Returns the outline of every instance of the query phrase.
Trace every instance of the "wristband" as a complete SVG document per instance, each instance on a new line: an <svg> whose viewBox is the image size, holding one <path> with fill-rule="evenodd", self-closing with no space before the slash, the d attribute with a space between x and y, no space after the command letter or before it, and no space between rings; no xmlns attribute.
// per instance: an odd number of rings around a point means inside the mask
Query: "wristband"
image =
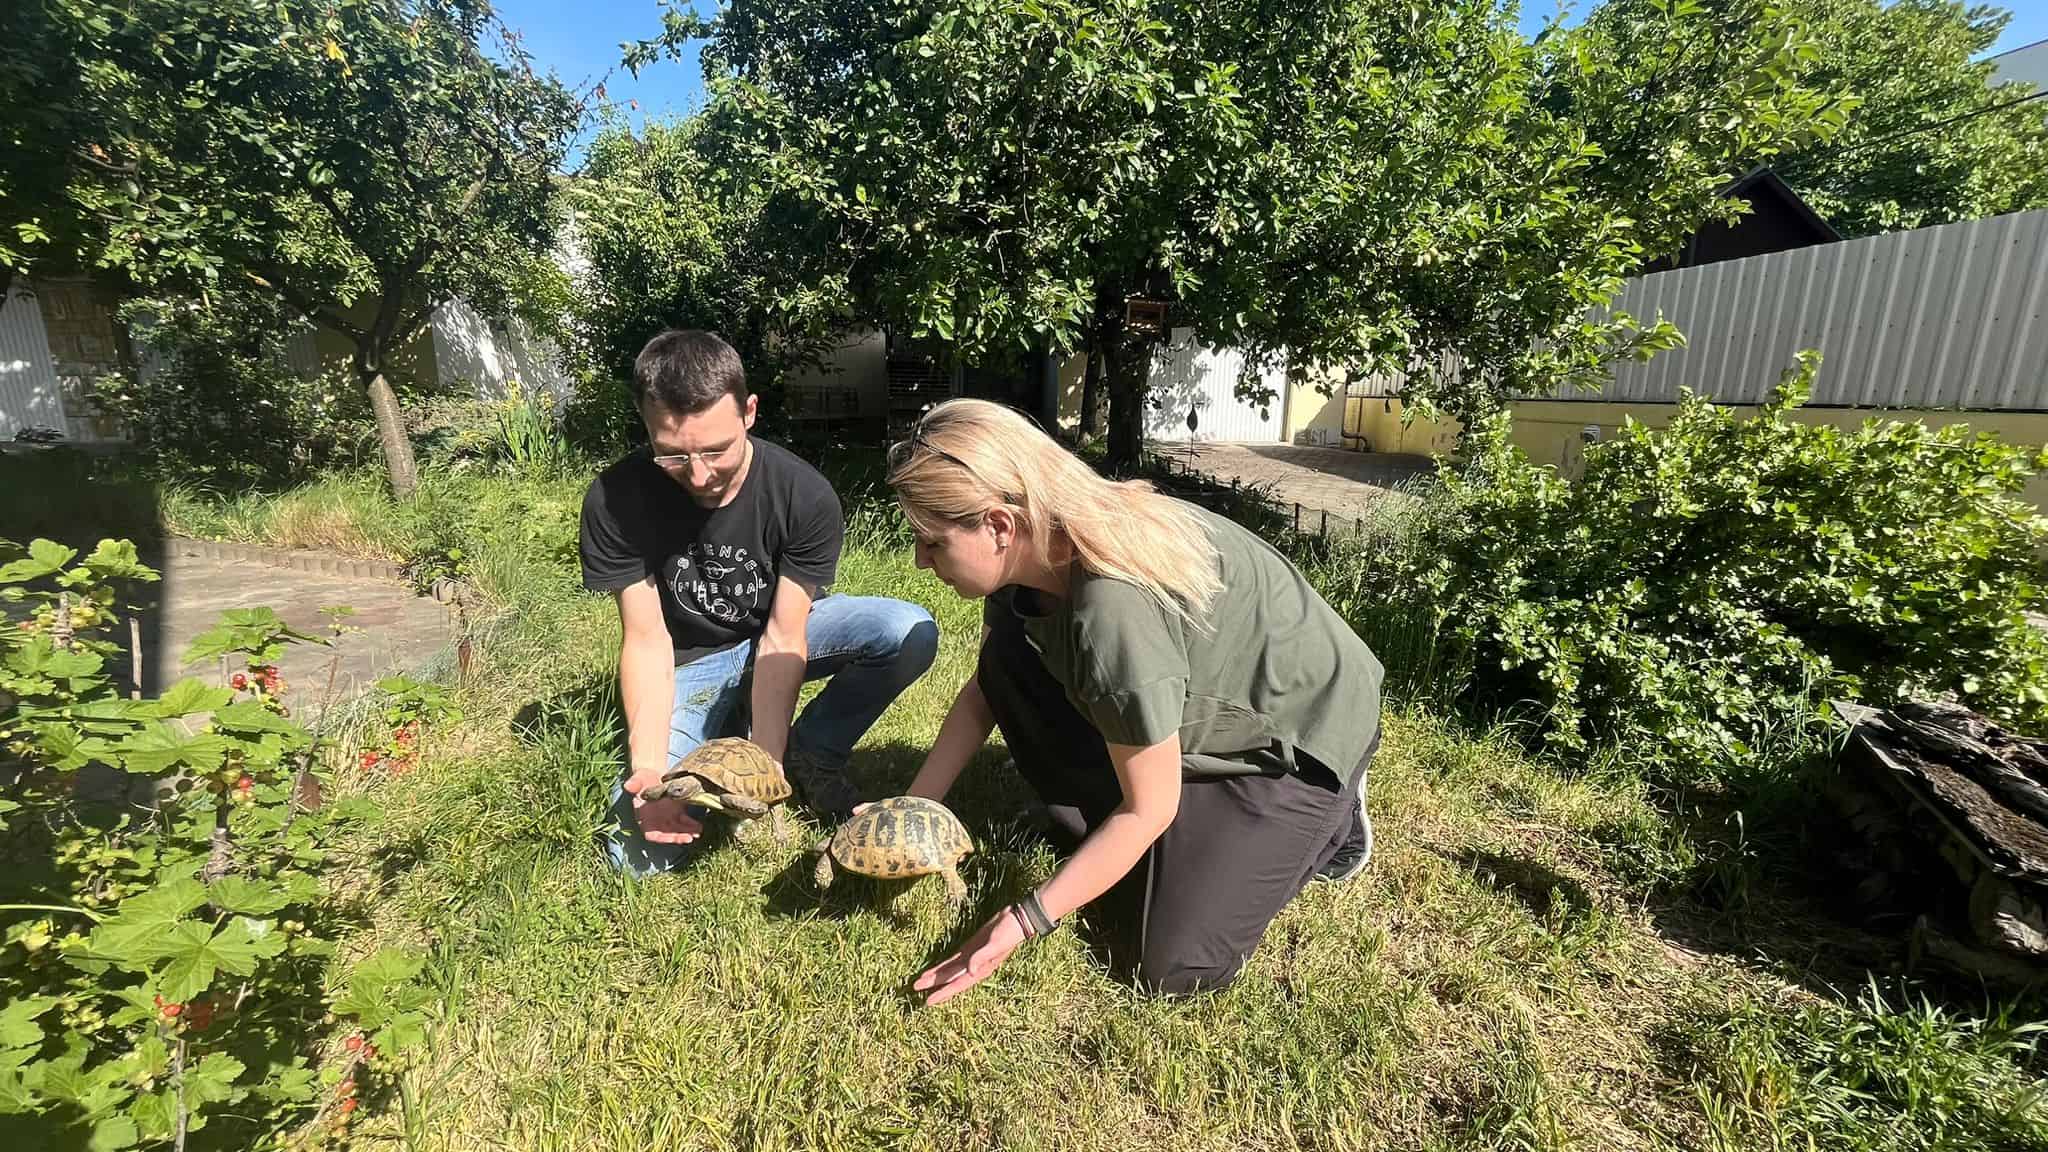
<svg viewBox="0 0 2048 1152"><path fill-rule="evenodd" d="M1049 934L1056 929L1058 923L1046 914L1038 894L1035 890L1026 895L1018 906L1031 929L1031 936L1041 936Z"/></svg>

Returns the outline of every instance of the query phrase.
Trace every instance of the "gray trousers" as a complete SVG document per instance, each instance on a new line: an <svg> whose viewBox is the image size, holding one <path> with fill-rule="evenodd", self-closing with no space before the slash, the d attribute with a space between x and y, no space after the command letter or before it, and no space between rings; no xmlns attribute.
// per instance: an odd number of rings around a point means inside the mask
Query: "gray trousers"
<svg viewBox="0 0 2048 1152"><path fill-rule="evenodd" d="M1166 994L1218 989L1234 980L1273 920L1344 844L1377 737L1347 784L1321 764L1303 758L1296 774L1184 777L1177 817L1134 868L1086 914L1104 931L1112 952L1135 962L1133 976L1141 988ZM980 653L976 677L1020 773L1048 808L1057 835L1075 845L1120 806L1123 796L1103 737L1072 704L1012 618L994 626Z"/></svg>

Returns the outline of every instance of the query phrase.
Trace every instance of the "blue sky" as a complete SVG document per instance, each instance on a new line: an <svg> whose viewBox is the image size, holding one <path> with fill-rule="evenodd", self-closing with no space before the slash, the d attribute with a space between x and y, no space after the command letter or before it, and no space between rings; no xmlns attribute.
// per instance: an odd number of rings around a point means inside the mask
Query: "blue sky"
<svg viewBox="0 0 2048 1152"><path fill-rule="evenodd" d="M621 43L653 36L660 28L661 6L653 0L495 0L502 19L521 32L527 48L542 69L553 69L565 83L579 89L604 77L607 93L637 125L652 117L683 115L696 108L703 98L701 76L694 55L682 63L662 62L649 66L637 80L619 66ZM2002 5L2014 14L1993 53L2048 38L2048 0L2007 0ZM1556 10L1556 0L1529 0L1523 14L1524 31L1534 31ZM1568 6L1581 13L1588 5L1582 0ZM713 7L709 0L699 6L708 13ZM627 106L627 101L637 101L637 111Z"/></svg>

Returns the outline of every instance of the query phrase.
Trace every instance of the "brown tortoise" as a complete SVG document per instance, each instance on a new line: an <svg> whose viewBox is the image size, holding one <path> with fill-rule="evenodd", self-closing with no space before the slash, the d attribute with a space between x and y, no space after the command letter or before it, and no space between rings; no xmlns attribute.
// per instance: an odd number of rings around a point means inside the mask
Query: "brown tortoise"
<svg viewBox="0 0 2048 1152"><path fill-rule="evenodd" d="M818 845L814 879L820 889L830 888L836 865L855 873L880 878L919 877L936 873L943 876L949 903L956 907L966 898L966 886L956 867L974 848L964 825L942 804L922 797L898 796L870 804L842 823L832 836Z"/></svg>
<svg viewBox="0 0 2048 1152"><path fill-rule="evenodd" d="M780 839L784 833L782 805L792 794L792 787L780 768L764 750L746 738L721 738L701 743L665 774L661 782L641 792L641 799L675 798L743 820L753 820L772 811L775 836Z"/></svg>

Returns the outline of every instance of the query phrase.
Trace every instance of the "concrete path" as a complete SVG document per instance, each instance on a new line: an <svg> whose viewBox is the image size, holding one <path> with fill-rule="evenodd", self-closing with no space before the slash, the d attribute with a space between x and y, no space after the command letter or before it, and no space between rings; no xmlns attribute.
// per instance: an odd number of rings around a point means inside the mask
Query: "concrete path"
<svg viewBox="0 0 2048 1152"><path fill-rule="evenodd" d="M1314 531L1327 512L1332 531L1368 513L1370 504L1401 483L1434 474L1436 463L1428 456L1357 452L1334 448L1298 445L1217 443L1196 443L1191 454L1182 446L1160 446L1159 455L1171 459L1174 469L1187 468L1229 485L1234 480L1246 486L1265 489L1270 499L1284 509L1300 504L1303 530Z"/></svg>
<svg viewBox="0 0 2048 1152"><path fill-rule="evenodd" d="M268 606L293 627L318 637L331 637L330 620L319 609L344 604L356 610L343 621L348 630L330 646L303 643L289 646L278 664L294 713L309 718L320 709L333 667L333 701L346 700L381 678L401 671L416 672L451 659L456 633L454 611L396 580L363 572L386 567L306 554L268 554L267 560L221 558L219 548L172 540L144 560L160 568L164 580L148 587L155 601L141 614L143 642L143 689L151 695L183 676L198 676L212 682L221 676L218 659L187 667L179 664L194 638L215 625L224 609Z"/></svg>

